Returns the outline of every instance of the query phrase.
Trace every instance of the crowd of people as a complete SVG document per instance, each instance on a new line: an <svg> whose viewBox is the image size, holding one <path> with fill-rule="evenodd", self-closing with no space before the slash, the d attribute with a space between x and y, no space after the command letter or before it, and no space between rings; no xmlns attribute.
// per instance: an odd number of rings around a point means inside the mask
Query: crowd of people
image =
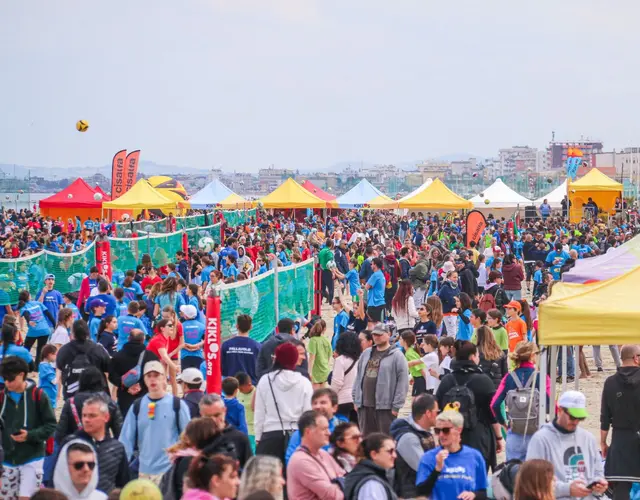
<svg viewBox="0 0 640 500"><path fill-rule="evenodd" d="M173 263L156 269L150 255L114 282L92 267L75 294L59 294L53 273L44 276L41 291L20 290L19 301L2 309L0 416L2 420L3 468L0 495L3 499L145 498L154 493L170 499L451 499L514 498L520 500L594 497L610 491L615 499L629 499L633 483L640 482L636 421L640 404L640 346L610 346L618 371L605 382L602 398L600 443L579 425L587 416L585 395L568 390L555 402L549 401L553 380L537 372L537 308L552 292L554 282L578 260L601 254L633 237L632 229L622 222L609 226L584 220L576 225L548 216L528 222L490 219L481 239L467 244L464 220L456 216L349 212L324 219L312 214L301 220L263 214L239 227L226 227L222 245L176 253ZM252 338L253 317L238 314L234 333L221 344L222 393L206 393L204 300L212 290L314 257L321 272L322 313L301 320L281 318L273 335L261 344ZM80 248L104 227L73 221L61 225L25 211L5 214L0 221L5 256L69 244ZM540 398L548 398L549 422L539 427ZM586 361L578 376L568 354L567 377L588 376ZM604 366L594 346L596 370Z"/></svg>

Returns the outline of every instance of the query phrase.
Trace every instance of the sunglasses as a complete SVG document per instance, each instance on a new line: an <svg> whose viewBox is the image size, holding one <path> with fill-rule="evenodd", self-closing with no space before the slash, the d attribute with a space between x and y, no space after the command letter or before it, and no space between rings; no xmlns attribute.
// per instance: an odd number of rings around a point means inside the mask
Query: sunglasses
<svg viewBox="0 0 640 500"><path fill-rule="evenodd" d="M382 451L384 451L390 454L391 455L396 455L397 453L396 449L395 448L391 448L385 449L383 447Z"/></svg>
<svg viewBox="0 0 640 500"><path fill-rule="evenodd" d="M354 435L347 437L343 438L346 440L356 440L358 441L362 439L362 435L360 434L354 434Z"/></svg>
<svg viewBox="0 0 640 500"><path fill-rule="evenodd" d="M79 461L72 464L71 464L76 471L80 471L81 470L86 466L92 471L94 470L96 466L96 462L94 461Z"/></svg>
<svg viewBox="0 0 640 500"><path fill-rule="evenodd" d="M437 427L433 429L433 430L436 435L438 435L441 433L444 435L449 435L452 429L451 427L443 428L437 428Z"/></svg>
<svg viewBox="0 0 640 500"><path fill-rule="evenodd" d="M571 421L576 421L581 422L585 420L585 417L575 417L571 415L570 414L567 409L563 408L561 409L564 411Z"/></svg>

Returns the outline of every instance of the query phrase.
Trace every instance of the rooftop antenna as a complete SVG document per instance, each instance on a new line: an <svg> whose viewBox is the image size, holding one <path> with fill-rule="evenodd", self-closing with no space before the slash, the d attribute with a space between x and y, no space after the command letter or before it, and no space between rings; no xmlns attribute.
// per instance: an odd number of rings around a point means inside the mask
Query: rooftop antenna
<svg viewBox="0 0 640 500"><path fill-rule="evenodd" d="M555 131L552 131L552 135L551 142L555 142Z"/></svg>

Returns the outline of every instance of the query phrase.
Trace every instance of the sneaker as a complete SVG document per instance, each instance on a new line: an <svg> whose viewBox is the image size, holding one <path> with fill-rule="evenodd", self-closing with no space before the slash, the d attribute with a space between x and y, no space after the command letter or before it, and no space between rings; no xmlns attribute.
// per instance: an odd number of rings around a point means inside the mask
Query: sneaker
<svg viewBox="0 0 640 500"><path fill-rule="evenodd" d="M602 372L604 371L602 367L597 367L597 372Z"/></svg>
<svg viewBox="0 0 640 500"><path fill-rule="evenodd" d="M569 376L568 375L567 380L568 383L573 382L575 381L575 377L571 376Z"/></svg>

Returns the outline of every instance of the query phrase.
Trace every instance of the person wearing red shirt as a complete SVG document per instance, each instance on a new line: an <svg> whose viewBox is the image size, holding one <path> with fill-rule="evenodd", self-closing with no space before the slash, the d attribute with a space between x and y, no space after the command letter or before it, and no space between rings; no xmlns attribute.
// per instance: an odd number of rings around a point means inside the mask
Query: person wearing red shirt
<svg viewBox="0 0 640 500"><path fill-rule="evenodd" d="M147 274L143 280L142 279L141 286L144 291L148 285L152 286L157 283L161 283L162 279L157 273L156 269L151 265L147 270Z"/></svg>
<svg viewBox="0 0 640 500"><path fill-rule="evenodd" d="M175 327L175 324L173 320L165 319L161 319L156 326L156 330L154 335L147 345L147 350L154 353L168 370L170 377L170 381L172 386L173 394L177 394L177 383L176 379L177 371L177 366L171 359L169 355L169 339Z"/></svg>

